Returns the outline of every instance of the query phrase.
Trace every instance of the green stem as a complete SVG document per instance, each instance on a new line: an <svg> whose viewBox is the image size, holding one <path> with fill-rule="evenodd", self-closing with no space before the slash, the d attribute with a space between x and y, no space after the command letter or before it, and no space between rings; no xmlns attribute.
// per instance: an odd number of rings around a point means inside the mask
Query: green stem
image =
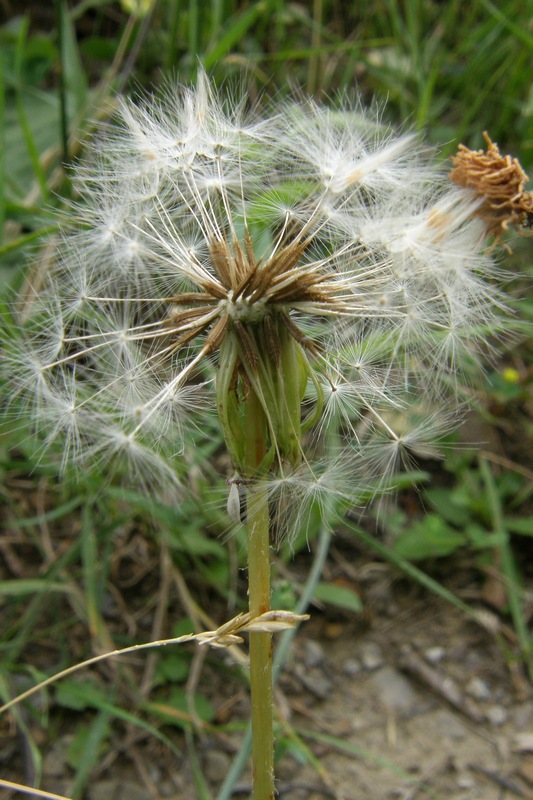
<svg viewBox="0 0 533 800"><path fill-rule="evenodd" d="M261 615L270 609L270 527L267 486L256 473L267 451L267 422L262 406L252 389L245 403L246 476L250 483L247 495L249 610L253 616ZM250 633L250 666L253 782L253 800L274 800L273 743L272 635L268 633Z"/></svg>

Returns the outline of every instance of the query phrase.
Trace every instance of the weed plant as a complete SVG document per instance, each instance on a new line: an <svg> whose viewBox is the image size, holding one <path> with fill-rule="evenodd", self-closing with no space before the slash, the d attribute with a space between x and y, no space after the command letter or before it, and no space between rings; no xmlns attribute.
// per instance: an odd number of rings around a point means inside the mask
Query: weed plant
<svg viewBox="0 0 533 800"><path fill-rule="evenodd" d="M341 91L359 91L364 100L387 100L384 115L406 129L423 129L445 159L460 140L477 149L485 128L504 151L519 156L526 170L532 166L533 110L529 69L533 39L522 3L390 2L358 9L348 3L285 4L276 0L248 4L234 2L145 4L145 15L120 13L110 4L68 6L57 0L54 27L40 28L31 11L23 17L15 10L1 29L0 117L4 144L0 158L0 253L6 282L25 295L27 317L47 278L58 236L58 219L71 204L70 162L82 154L96 126L116 111L116 92L166 79L193 80L202 65L217 83L238 79L253 99L301 93L324 101ZM171 507L133 489L126 491L96 473L58 478L63 451L35 456L29 439L30 423L23 418L16 427L6 426L1 439L5 525L0 591L3 595L0 690L5 700L47 675L91 655L140 641L213 628L242 608L243 586L239 571L246 557L244 528L225 541L229 520L213 499L217 490L226 497L227 458L216 425L193 438L195 457L187 466L191 490L185 502ZM526 621L523 572L517 567L516 547L525 548L532 533L531 470L524 441L531 440L531 347L520 329L517 348L494 366L488 384L467 389L479 399L485 430L501 431L510 445L502 452L450 457L436 483L425 490L429 516L414 523L400 512L379 514L386 541L349 520L344 523L356 538L423 585L470 612L455 594L412 563L467 552L478 570L497 563L507 593L500 612L509 614L517 634L517 645L507 656L531 666L531 643ZM72 778L63 788L68 797L80 798L99 765L115 760L121 734L133 743L146 734L162 741L179 762L184 741L198 798L214 796L202 773L193 731L229 731L218 717L210 695L195 679L199 663L192 651L181 650L133 663L118 661L92 681L63 680L52 693L12 711L27 744L37 786L44 753L74 709L80 718L67 758ZM321 517L313 507L308 514L306 533L278 556L284 562L310 543L316 558L306 586L287 593L275 573L275 590L296 613L304 612L311 598L357 613L361 600L353 593L319 581L337 509L324 503ZM514 263L523 261L523 275L512 282L521 317L532 319L531 306L524 292L530 272L523 241L516 241ZM429 481L429 473L405 472L396 479L399 492ZM244 755L218 790L217 800L232 796ZM15 760L5 777L20 781L21 773ZM301 741L299 755L319 767ZM4 316L7 328L12 315L5 295ZM232 671L237 692L245 678ZM41 728L48 727L49 739L41 745ZM227 669L220 660L210 656L219 671ZM279 649L280 660L291 634ZM197 472L196 463L211 465Z"/></svg>

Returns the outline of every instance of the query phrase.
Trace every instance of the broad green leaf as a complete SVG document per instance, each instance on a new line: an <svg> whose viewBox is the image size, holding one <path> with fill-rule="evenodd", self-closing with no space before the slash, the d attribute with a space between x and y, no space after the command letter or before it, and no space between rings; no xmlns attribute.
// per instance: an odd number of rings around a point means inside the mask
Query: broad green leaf
<svg viewBox="0 0 533 800"><path fill-rule="evenodd" d="M89 772L96 762L106 746L106 741L110 732L109 715L108 711L102 711L88 724L77 727L74 736L67 749L67 759L70 766L77 771L76 783L81 785L85 782ZM71 794L75 796L76 792L71 790Z"/></svg>
<svg viewBox="0 0 533 800"><path fill-rule="evenodd" d="M321 582L316 587L313 594L314 599L343 609L358 613L362 610L362 603L358 595L350 588L332 583Z"/></svg>
<svg viewBox="0 0 533 800"><path fill-rule="evenodd" d="M472 522L465 527L465 533L471 546L479 549L494 548L502 546L505 542L507 538L506 533L494 532L490 532L484 527L476 523Z"/></svg>
<svg viewBox="0 0 533 800"><path fill-rule="evenodd" d="M189 654L182 650L170 654L158 661L155 674L155 680L157 684L170 683L182 683L187 677L189 673L191 659Z"/></svg>
<svg viewBox="0 0 533 800"><path fill-rule="evenodd" d="M528 517L516 518L507 518L505 522L506 527L509 532L529 536L533 536L533 516L526 516Z"/></svg>
<svg viewBox="0 0 533 800"><path fill-rule="evenodd" d="M442 557L451 554L458 548L466 544L467 540L464 534L452 528L439 516L435 514L430 514L422 521L416 523L396 539L393 547L395 552L402 557L411 560L419 560L434 557Z"/></svg>
<svg viewBox="0 0 533 800"><path fill-rule="evenodd" d="M425 490L425 495L431 504L433 508L443 519L452 524L458 526L462 526L468 522L470 518L469 510L462 505L455 504L452 492L446 489L434 488Z"/></svg>
<svg viewBox="0 0 533 800"><path fill-rule="evenodd" d="M179 529L171 532L172 543L180 549L192 555L202 556L209 555L218 556L222 558L226 558L226 550L223 545L219 541L210 538L202 531L195 526L188 526L182 522Z"/></svg>
<svg viewBox="0 0 533 800"><path fill-rule="evenodd" d="M103 689L92 682L86 680L82 681L72 680L64 680L58 683L55 697L58 704L66 708L80 711L89 708L101 708L109 704L109 695Z"/></svg>

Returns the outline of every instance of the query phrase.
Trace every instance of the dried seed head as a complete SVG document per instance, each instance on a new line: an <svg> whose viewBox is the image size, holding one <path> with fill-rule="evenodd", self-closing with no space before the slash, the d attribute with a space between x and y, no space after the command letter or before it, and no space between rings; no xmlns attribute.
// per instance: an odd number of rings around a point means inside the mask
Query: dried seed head
<svg viewBox="0 0 533 800"><path fill-rule="evenodd" d="M506 302L497 285L498 272L486 248L486 230L499 237L508 226L523 227L533 219L532 195L525 191L526 176L517 161L502 155L487 136L487 152L474 153L461 146L451 175L459 186L449 186L415 135L398 136L357 103L333 109L288 100L265 112L249 111L247 98L221 98L202 73L196 87L169 88L161 101L119 102L120 125L103 138L93 161L78 167L79 206L70 221L80 225L60 238L60 256L30 306L24 300L24 327L0 334L12 405L19 396L32 413L36 431L46 447L58 438L63 467L71 459L84 471L95 462L166 500L189 483L190 464L205 457L202 436L212 436L215 408L236 475L267 481L274 527L282 532L301 531L318 508L350 506L389 486L390 476L402 467L409 452L427 454L432 441L447 433L462 374L469 379L478 355L487 353L486 332L503 330L498 317ZM265 416L264 460L253 477L242 442L248 418L242 406L249 402ZM241 493L230 487L230 514L236 519L245 513Z"/></svg>
<svg viewBox="0 0 533 800"><path fill-rule="evenodd" d="M463 145L459 145L458 154L452 158L453 168L450 173L450 178L458 185L475 191L484 200L476 214L488 224L488 233L499 240L505 231L511 226L519 231L524 228L530 228L533 222L533 192L524 191L524 187L529 180L518 159L502 155L497 144L492 141L486 131L483 135L487 145L487 152L481 150L473 151Z"/></svg>

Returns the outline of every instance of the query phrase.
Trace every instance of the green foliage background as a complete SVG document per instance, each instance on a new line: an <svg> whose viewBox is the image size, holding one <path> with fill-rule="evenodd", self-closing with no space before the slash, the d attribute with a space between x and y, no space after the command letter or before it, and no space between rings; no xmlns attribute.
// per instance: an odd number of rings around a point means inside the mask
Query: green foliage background
<svg viewBox="0 0 533 800"><path fill-rule="evenodd" d="M277 0L124 0L123 5L102 0L48 3L5 1L0 33L0 276L6 288L2 295L2 325L7 335L15 321L9 299L15 288L28 304L51 260L58 216L71 195L70 164L80 157L98 126L112 117L116 93L149 90L169 81L188 82L202 64L220 85L244 85L254 103L290 92L311 95L328 103L344 93L383 106L383 116L399 126L422 129L445 160L460 142L480 148L484 129L507 152L519 157L526 171L533 169L533 5L531 0L449 0L287 1ZM58 480L58 453L45 460L34 449L22 408L16 423L10 415L0 435L3 522L0 573L0 693L5 699L46 675L101 650L217 624L244 605L238 569L245 559L242 531L225 543L228 521L214 498L226 492L217 439L199 456L212 467L191 478L191 498L177 509L155 504L138 494L117 489L95 474L82 481ZM526 563L533 533L533 352L529 327L533 319L530 247L526 239L515 239L513 257L497 255L513 272L508 281L518 310L513 347L490 369L485 386L472 386L482 446L451 453L442 467L404 475L398 487L400 498L415 498L414 515L405 504L381 512L379 533L373 520L360 527L348 520L338 530L342 542L355 553L372 551L417 582L469 613L442 563L461 556L480 577L497 569L506 588L499 613L513 624L517 642L506 655L533 672L526 591L532 577ZM70 772L69 797L81 797L94 768L115 745L118 731L135 728L150 732L174 753L182 746L173 729L181 730L192 763L196 765L192 707L203 726L215 725L212 704L199 692L185 692L191 653L165 654L140 668L117 667L110 682L101 674L85 685L72 681L14 716L27 741L37 784L44 755L69 713L80 715L68 761ZM279 552L275 590L278 603L301 611L311 598L344 614L359 612L361 599L349 589L319 580L331 534L318 515L290 552ZM294 555L307 556L308 542L314 557L305 586L283 579ZM197 797L211 797L200 769L195 770ZM229 776L216 799L228 797L235 777ZM14 758L9 777L16 779L18 762Z"/></svg>

